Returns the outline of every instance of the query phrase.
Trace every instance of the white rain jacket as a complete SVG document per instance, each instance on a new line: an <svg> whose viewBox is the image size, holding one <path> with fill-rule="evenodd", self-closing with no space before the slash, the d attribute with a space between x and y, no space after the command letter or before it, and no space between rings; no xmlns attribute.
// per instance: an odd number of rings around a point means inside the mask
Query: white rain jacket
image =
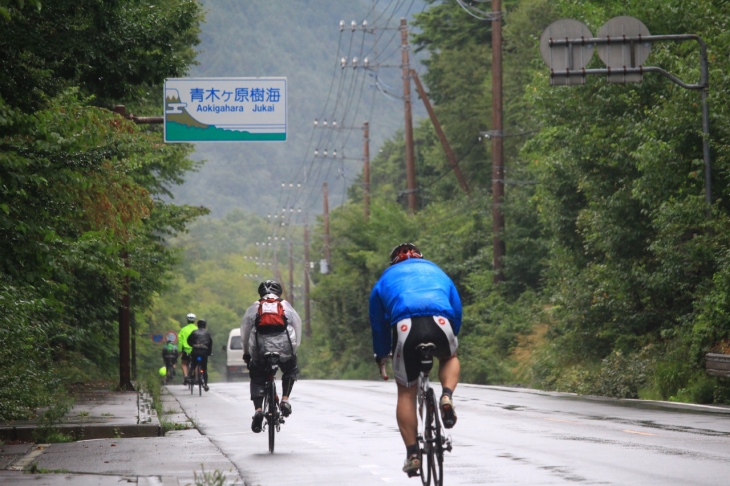
<svg viewBox="0 0 730 486"><path fill-rule="evenodd" d="M258 334L255 326L255 322L260 302L256 301L246 311L241 323L241 332L244 354L250 354L253 361L257 361L267 352L279 352L282 361L286 361L296 354L297 349L301 342L301 318L287 300L281 301L287 321L287 332L278 334ZM268 294L265 298L273 297L279 298L272 294Z"/></svg>

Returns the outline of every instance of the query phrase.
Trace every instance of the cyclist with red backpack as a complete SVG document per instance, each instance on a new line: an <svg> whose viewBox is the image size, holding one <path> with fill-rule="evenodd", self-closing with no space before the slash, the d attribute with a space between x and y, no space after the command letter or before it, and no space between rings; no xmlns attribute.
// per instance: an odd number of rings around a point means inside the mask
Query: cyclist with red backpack
<svg viewBox="0 0 730 486"><path fill-rule="evenodd" d="M244 351L243 358L249 368L251 399L254 403L255 413L252 419L252 432L261 433L264 416L262 411L265 384L269 372L263 362L263 355L268 352L279 352L280 360L279 367L282 371L282 394L280 408L283 416L288 417L292 412L289 397L298 372L296 351L301 341L301 319L290 303L280 297L283 292L281 284L272 280L266 280L261 283L258 289L260 299L252 304L247 310L241 323L241 334Z"/></svg>

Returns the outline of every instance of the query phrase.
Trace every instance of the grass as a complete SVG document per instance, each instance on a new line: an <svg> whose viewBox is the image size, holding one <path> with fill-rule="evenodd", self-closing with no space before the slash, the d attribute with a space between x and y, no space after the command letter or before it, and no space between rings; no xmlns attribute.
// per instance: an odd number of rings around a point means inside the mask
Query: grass
<svg viewBox="0 0 730 486"><path fill-rule="evenodd" d="M65 469L47 469L38 467L35 462L31 464L30 468L25 471L25 473L30 474L66 474L70 472Z"/></svg>
<svg viewBox="0 0 730 486"><path fill-rule="evenodd" d="M202 463L201 464L202 471L199 475L196 471L194 474L195 486L225 486L226 482L226 478L223 472L218 470L215 470L211 472L206 472Z"/></svg>
<svg viewBox="0 0 730 486"><path fill-rule="evenodd" d="M111 413L102 413L101 416L106 417L112 417L115 415Z"/></svg>

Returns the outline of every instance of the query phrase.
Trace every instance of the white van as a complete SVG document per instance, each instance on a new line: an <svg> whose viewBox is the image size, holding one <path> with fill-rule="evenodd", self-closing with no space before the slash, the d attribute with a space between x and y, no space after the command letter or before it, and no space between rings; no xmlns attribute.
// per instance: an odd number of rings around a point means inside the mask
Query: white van
<svg viewBox="0 0 730 486"><path fill-rule="evenodd" d="M232 382L234 378L248 377L248 373L245 362L243 360L243 348L241 340L240 328L235 328L230 331L227 343L228 344L222 348L226 353L226 372L227 380Z"/></svg>

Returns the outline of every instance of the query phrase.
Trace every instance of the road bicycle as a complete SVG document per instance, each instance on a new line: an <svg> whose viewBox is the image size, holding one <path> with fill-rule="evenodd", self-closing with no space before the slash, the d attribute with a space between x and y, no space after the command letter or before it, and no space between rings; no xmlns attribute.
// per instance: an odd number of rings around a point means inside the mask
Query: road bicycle
<svg viewBox="0 0 730 486"><path fill-rule="evenodd" d="M267 379L264 386L265 390L263 408L264 420L262 429L268 430L268 438L269 452L274 454L276 432L280 431L280 425L286 423L280 411L279 404L279 398L276 391L275 375L278 369L280 361L280 357L279 353L273 352L268 352L264 354L264 362L267 372Z"/></svg>
<svg viewBox="0 0 730 486"><path fill-rule="evenodd" d="M418 435L420 467L419 473L423 486L429 486L432 479L435 486L443 486L443 457L444 451L452 451L451 437L444 434L439 416L439 405L429 381L429 374L433 366L433 357L436 347L434 343L424 343L416 347L420 354L420 372L418 380L418 388L417 401L419 422Z"/></svg>
<svg viewBox="0 0 730 486"><path fill-rule="evenodd" d="M189 367L189 371L188 382L191 394L193 394L196 385L198 385L199 395L202 396L202 392L204 385L204 371L201 366L202 364L202 356L191 356L191 359Z"/></svg>
<svg viewBox="0 0 730 486"><path fill-rule="evenodd" d="M170 360L166 360L165 362L166 368L166 384L169 385L173 383L175 374L175 369L174 364L175 363Z"/></svg>

